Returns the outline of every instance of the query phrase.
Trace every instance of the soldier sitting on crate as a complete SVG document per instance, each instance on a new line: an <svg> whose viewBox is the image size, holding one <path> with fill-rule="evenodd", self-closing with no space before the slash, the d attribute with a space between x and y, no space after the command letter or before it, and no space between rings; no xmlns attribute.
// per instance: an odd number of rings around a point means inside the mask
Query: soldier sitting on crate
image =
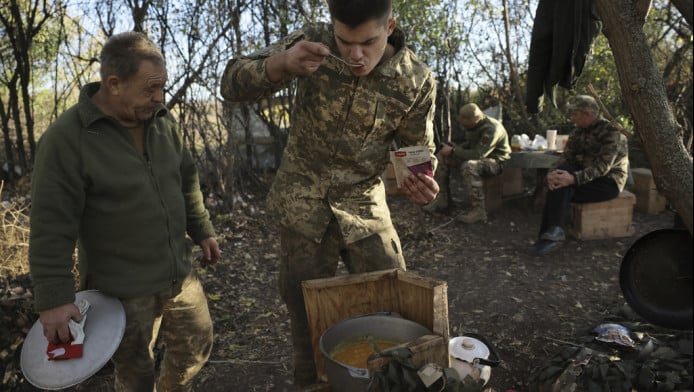
<svg viewBox="0 0 694 392"><path fill-rule="evenodd" d="M431 212L444 209L448 207L450 196L449 176L450 166L460 167L464 183L471 202L471 210L465 214L461 215L456 219L465 223L476 223L487 219L482 181L482 177L489 177L501 174L503 167L503 162L509 159L511 150L507 133L501 122L484 114L476 104L470 103L465 105L460 109L458 119L459 123L465 130L466 142L459 146L452 143L444 143L441 147L439 153L445 163L440 165L436 173L436 178L440 188L439 194L433 202L423 207L424 211Z"/></svg>
<svg viewBox="0 0 694 392"><path fill-rule="evenodd" d="M585 203L605 201L616 198L624 188L628 177L628 147L626 137L601 116L598 104L591 96L579 95L571 99L567 107L567 113L575 127L570 135L562 156L554 169L549 171L546 179L548 190L538 240L530 249L531 254L542 255L558 250L565 238L564 230L569 203Z"/></svg>

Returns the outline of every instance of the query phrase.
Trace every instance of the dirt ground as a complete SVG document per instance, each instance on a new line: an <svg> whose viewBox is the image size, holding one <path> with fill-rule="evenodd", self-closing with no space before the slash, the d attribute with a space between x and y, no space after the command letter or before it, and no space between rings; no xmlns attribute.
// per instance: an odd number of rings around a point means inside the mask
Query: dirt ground
<svg viewBox="0 0 694 392"><path fill-rule="evenodd" d="M451 337L467 333L481 334L495 347L503 363L492 371L489 387L498 392L529 390L530 377L555 353L577 341L577 337L589 335L596 325L619 317L624 301L619 285L619 268L623 256L633 242L647 232L673 226L674 214L668 211L655 215L634 212L635 235L625 238L584 241L568 240L560 251L549 256L537 257L528 254L527 249L535 239L541 214L531 208L530 198L523 197L505 201L502 209L491 214L488 223L466 225L450 219L462 211L460 201L444 214L428 215L400 196L390 197L392 217L400 234L409 272L446 281L448 288L449 322ZM211 358L195 382L195 391L291 391L291 347L288 338L289 327L286 309L279 297L276 286L277 276L278 239L274 222L265 211L261 196L239 207L239 211L215 219L225 258L213 268L199 269L208 296L215 327L215 344ZM4 352L16 359L3 369L4 378L0 390L36 390L24 380L17 368L22 332L26 332L35 318L30 313L30 287L22 298L20 287L29 285L26 276L3 282L2 329L11 332L8 342L2 340ZM68 390L73 391L110 390L111 370L108 366L87 381ZM677 332L691 341L691 331ZM16 321L20 312L25 320L18 326ZM15 300L8 301L11 289L14 296ZM691 355L688 369L691 376Z"/></svg>

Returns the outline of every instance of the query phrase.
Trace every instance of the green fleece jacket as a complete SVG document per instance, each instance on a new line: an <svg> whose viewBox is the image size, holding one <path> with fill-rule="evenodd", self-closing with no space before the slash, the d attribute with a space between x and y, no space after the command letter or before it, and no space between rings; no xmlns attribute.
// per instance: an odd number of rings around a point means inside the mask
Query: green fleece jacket
<svg viewBox="0 0 694 392"><path fill-rule="evenodd" d="M76 241L79 245L80 285L82 289L97 289L107 295L123 298L131 298L154 293L185 277L191 270L192 244L215 234L204 205L196 168L173 119L164 107L159 108L145 130L145 155L138 152L128 132L113 119L103 114L89 98L98 90L99 83L91 83L82 89L78 103L59 117L42 136L38 143L32 180L32 197L29 259L37 312L74 301L73 255Z"/></svg>
<svg viewBox="0 0 694 392"><path fill-rule="evenodd" d="M461 148L456 148L453 153L455 157L462 161L473 160L478 160L486 158L494 159L500 163L510 159L511 150L506 130L501 122L493 118L485 116L477 125L465 131L465 143L461 145Z"/></svg>

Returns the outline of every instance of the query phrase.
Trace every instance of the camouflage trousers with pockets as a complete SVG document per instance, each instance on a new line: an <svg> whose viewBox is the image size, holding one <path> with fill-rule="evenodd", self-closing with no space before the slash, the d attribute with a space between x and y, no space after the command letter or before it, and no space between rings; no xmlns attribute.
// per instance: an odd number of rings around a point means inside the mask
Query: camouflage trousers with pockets
<svg viewBox="0 0 694 392"><path fill-rule="evenodd" d="M193 272L182 281L176 282L170 287L148 296L126 299L121 299L126 315L126 324L124 336L119 347L112 358L115 368L115 390L119 392L151 392L189 391L192 380L208 359L212 348L213 336L213 327L203 287ZM155 359L154 352L155 344L163 346L163 356L161 361L158 379L155 373Z"/></svg>
<svg viewBox="0 0 694 392"><path fill-rule="evenodd" d="M464 186L470 200L470 203L473 208L479 207L484 209L484 195L482 178L496 176L502 173L503 167L497 160L490 158L485 158L478 160L471 160L463 161L447 156L445 162L447 164L441 164L437 170L437 178L443 180L436 182L443 183L446 190L442 189L441 192L450 192L449 177L451 175L450 171L455 167L459 168Z"/></svg>
<svg viewBox="0 0 694 392"><path fill-rule="evenodd" d="M406 269L399 238L394 228L392 227L351 244L345 243L336 219L333 217L320 243L284 227L280 228L280 264L279 287L281 297L286 304L290 316L294 369L294 384L298 386L312 385L317 379L311 339L301 284L304 280L332 277L336 274L339 260L342 260L349 273L362 273L395 268Z"/></svg>
<svg viewBox="0 0 694 392"><path fill-rule="evenodd" d="M501 174L502 166L496 160L488 158L477 160L469 160L462 163L460 167L464 183L470 199L471 207L485 209L484 200L484 194L482 178L495 176Z"/></svg>

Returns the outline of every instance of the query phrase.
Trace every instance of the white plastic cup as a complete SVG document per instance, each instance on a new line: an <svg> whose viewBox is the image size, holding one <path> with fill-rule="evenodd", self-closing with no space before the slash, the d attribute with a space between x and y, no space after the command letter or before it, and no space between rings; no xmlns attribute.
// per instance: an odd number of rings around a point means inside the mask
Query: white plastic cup
<svg viewBox="0 0 694 392"><path fill-rule="evenodd" d="M556 150L556 142L557 130L547 130L546 134L546 138L548 146L548 150Z"/></svg>
<svg viewBox="0 0 694 392"><path fill-rule="evenodd" d="M565 150L569 135L557 135L556 138L556 142L557 146L556 146L558 150Z"/></svg>

